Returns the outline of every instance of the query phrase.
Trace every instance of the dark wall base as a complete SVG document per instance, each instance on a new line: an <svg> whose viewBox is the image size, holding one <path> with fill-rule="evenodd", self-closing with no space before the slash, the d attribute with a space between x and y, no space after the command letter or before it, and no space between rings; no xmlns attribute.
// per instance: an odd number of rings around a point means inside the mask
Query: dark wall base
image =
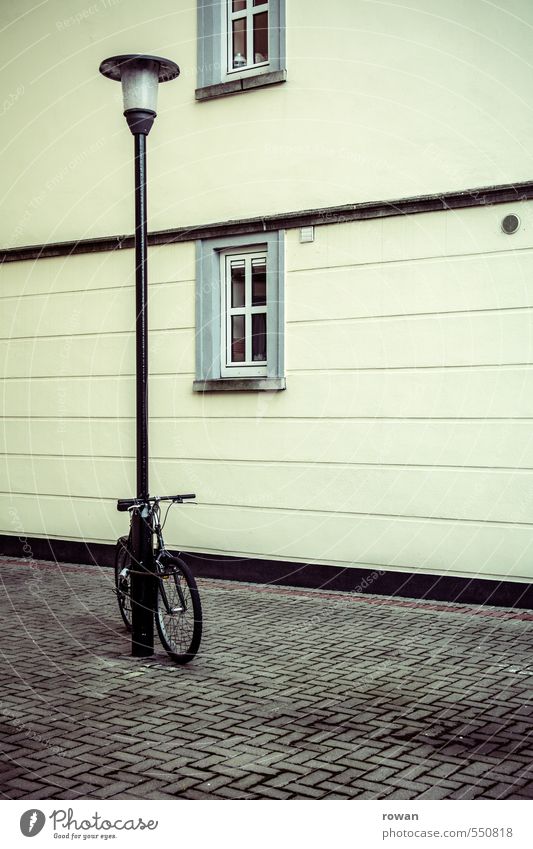
<svg viewBox="0 0 533 849"><path fill-rule="evenodd" d="M328 590L374 594L421 599L533 609L533 584L432 575L383 570L379 567L360 568L354 567L345 568L334 566L253 559L242 559L209 555L188 554L183 556L198 576Z"/></svg>
<svg viewBox="0 0 533 849"><path fill-rule="evenodd" d="M24 560L49 560L66 563L107 566L114 566L114 546L108 544L52 539L5 535L0 535L0 555L20 558Z"/></svg>
<svg viewBox="0 0 533 849"><path fill-rule="evenodd" d="M533 609L533 584L488 579L441 576L404 572L386 571L379 568L343 568L334 566L201 554L182 553L183 558L190 564L195 574L200 577L330 590L347 591L469 604L485 604L503 607ZM40 559L81 564L90 564L110 567L114 565L114 545L76 542L64 540L20 537L0 535L0 554L23 559Z"/></svg>

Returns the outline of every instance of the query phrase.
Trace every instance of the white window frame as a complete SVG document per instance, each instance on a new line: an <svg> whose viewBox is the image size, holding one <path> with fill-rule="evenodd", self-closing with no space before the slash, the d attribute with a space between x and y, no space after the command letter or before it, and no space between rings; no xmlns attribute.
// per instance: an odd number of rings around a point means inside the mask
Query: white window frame
<svg viewBox="0 0 533 849"><path fill-rule="evenodd" d="M194 97L198 101L207 101L217 98L284 83L287 79L286 58L286 29L285 0L263 0L261 6L251 7L250 31L247 37L247 48L251 52L246 61L254 59L252 38L253 24L253 15L268 12L268 61L261 63L252 62L241 68L233 68L233 60L231 47L232 35L229 22L234 13L226 0L197 0L197 86ZM244 12L248 14L248 7Z"/></svg>
<svg viewBox="0 0 533 849"><path fill-rule="evenodd" d="M259 377L267 375L268 350L266 360L260 365L253 361L251 355L252 333L252 314L264 314L266 327L267 303L265 297L265 304L260 306L252 306L252 291L251 276L252 260L257 259L264 260L266 273L267 257L266 251L247 251L241 252L227 251L220 254L221 270L221 373L221 377ZM245 315L245 362L231 363L231 320L234 315ZM245 290L244 307L231 307L231 283L230 264L236 261L245 263Z"/></svg>
<svg viewBox="0 0 533 849"><path fill-rule="evenodd" d="M260 233L212 236L196 242L197 270L195 299L196 325L196 364L193 391L206 392L221 390L282 390L286 388L284 359L285 346L284 297L284 231L266 231ZM253 363L243 368L241 364L228 368L229 375L223 373L226 369L226 341L222 342L222 333L227 334L225 307L226 293L222 301L222 292L226 290L225 256L240 257L249 254L266 258L266 363Z"/></svg>
<svg viewBox="0 0 533 849"><path fill-rule="evenodd" d="M225 74L227 79L231 79L239 75L244 75L248 72L254 72L258 69L266 69L270 66L271 42L270 32L271 28L270 16L271 12L269 0L257 6L253 6L253 0L246 0L246 9L233 13L232 6L233 0L225 0L226 6L226 36L223 40L222 54L225 59ZM253 18L257 15L265 12L268 14L267 36L268 40L268 59L261 62L248 61L253 58ZM237 68L233 68L233 31L232 22L241 19L246 19L246 42L247 48L246 65Z"/></svg>

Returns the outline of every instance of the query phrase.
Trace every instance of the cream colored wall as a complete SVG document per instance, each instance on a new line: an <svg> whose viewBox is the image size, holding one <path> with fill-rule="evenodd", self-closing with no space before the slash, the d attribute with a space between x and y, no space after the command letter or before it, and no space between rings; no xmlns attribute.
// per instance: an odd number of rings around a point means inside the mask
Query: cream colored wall
<svg viewBox="0 0 533 849"><path fill-rule="evenodd" d="M0 93L2 167L0 244L7 247L133 231L131 139L121 113L120 86L99 76L98 63L109 55L133 51L167 55L182 65L181 79L160 87L160 113L149 140L150 228L155 229L360 201L409 196L531 179L533 140L531 37L533 6L529 0L513 0L497 5L475 0L419 0L370 3L359 0L287 0L287 84L200 104L194 101L196 78L196 4L191 0L96 0L89 2L21 0L0 5L0 50L3 65Z"/></svg>
<svg viewBox="0 0 533 849"><path fill-rule="evenodd" d="M184 549L323 563L383 565L390 568L515 579L531 578L533 494L533 202L317 227L313 244L300 244L297 230L286 233L286 311L287 391L276 393L194 393L194 244L155 247L150 254L151 391L151 492L197 491L199 506L176 509L169 523L169 542ZM1 373L6 375L3 396L5 411L0 532L110 542L125 530L125 518L115 512L114 499L134 493L134 384L132 251L9 264L3 269ZM519 233L505 237L499 225L507 212L517 212L523 221Z"/></svg>

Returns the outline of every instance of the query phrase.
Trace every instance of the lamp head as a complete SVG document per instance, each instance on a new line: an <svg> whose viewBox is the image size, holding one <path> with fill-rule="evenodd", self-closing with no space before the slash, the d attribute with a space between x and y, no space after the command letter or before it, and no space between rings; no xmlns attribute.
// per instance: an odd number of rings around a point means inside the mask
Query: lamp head
<svg viewBox="0 0 533 849"><path fill-rule="evenodd" d="M108 58L101 63L99 70L105 76L113 80L120 81L122 85L124 108L124 115L133 134L148 134L156 116L157 97L158 83L176 79L180 72L178 65L170 60L154 56L138 54L128 54Z"/></svg>

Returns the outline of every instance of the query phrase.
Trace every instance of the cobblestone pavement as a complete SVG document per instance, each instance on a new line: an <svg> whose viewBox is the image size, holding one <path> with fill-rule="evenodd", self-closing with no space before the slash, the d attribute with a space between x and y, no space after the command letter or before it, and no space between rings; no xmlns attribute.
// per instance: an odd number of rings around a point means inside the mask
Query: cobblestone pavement
<svg viewBox="0 0 533 849"><path fill-rule="evenodd" d="M530 649L533 613L209 580L199 581L206 619L201 653L189 667L175 667L158 647L154 658L132 659L112 590L111 569L2 559L2 693L0 700L3 758L0 787L4 798L235 799L414 799L533 799L531 684L533 671Z"/></svg>

